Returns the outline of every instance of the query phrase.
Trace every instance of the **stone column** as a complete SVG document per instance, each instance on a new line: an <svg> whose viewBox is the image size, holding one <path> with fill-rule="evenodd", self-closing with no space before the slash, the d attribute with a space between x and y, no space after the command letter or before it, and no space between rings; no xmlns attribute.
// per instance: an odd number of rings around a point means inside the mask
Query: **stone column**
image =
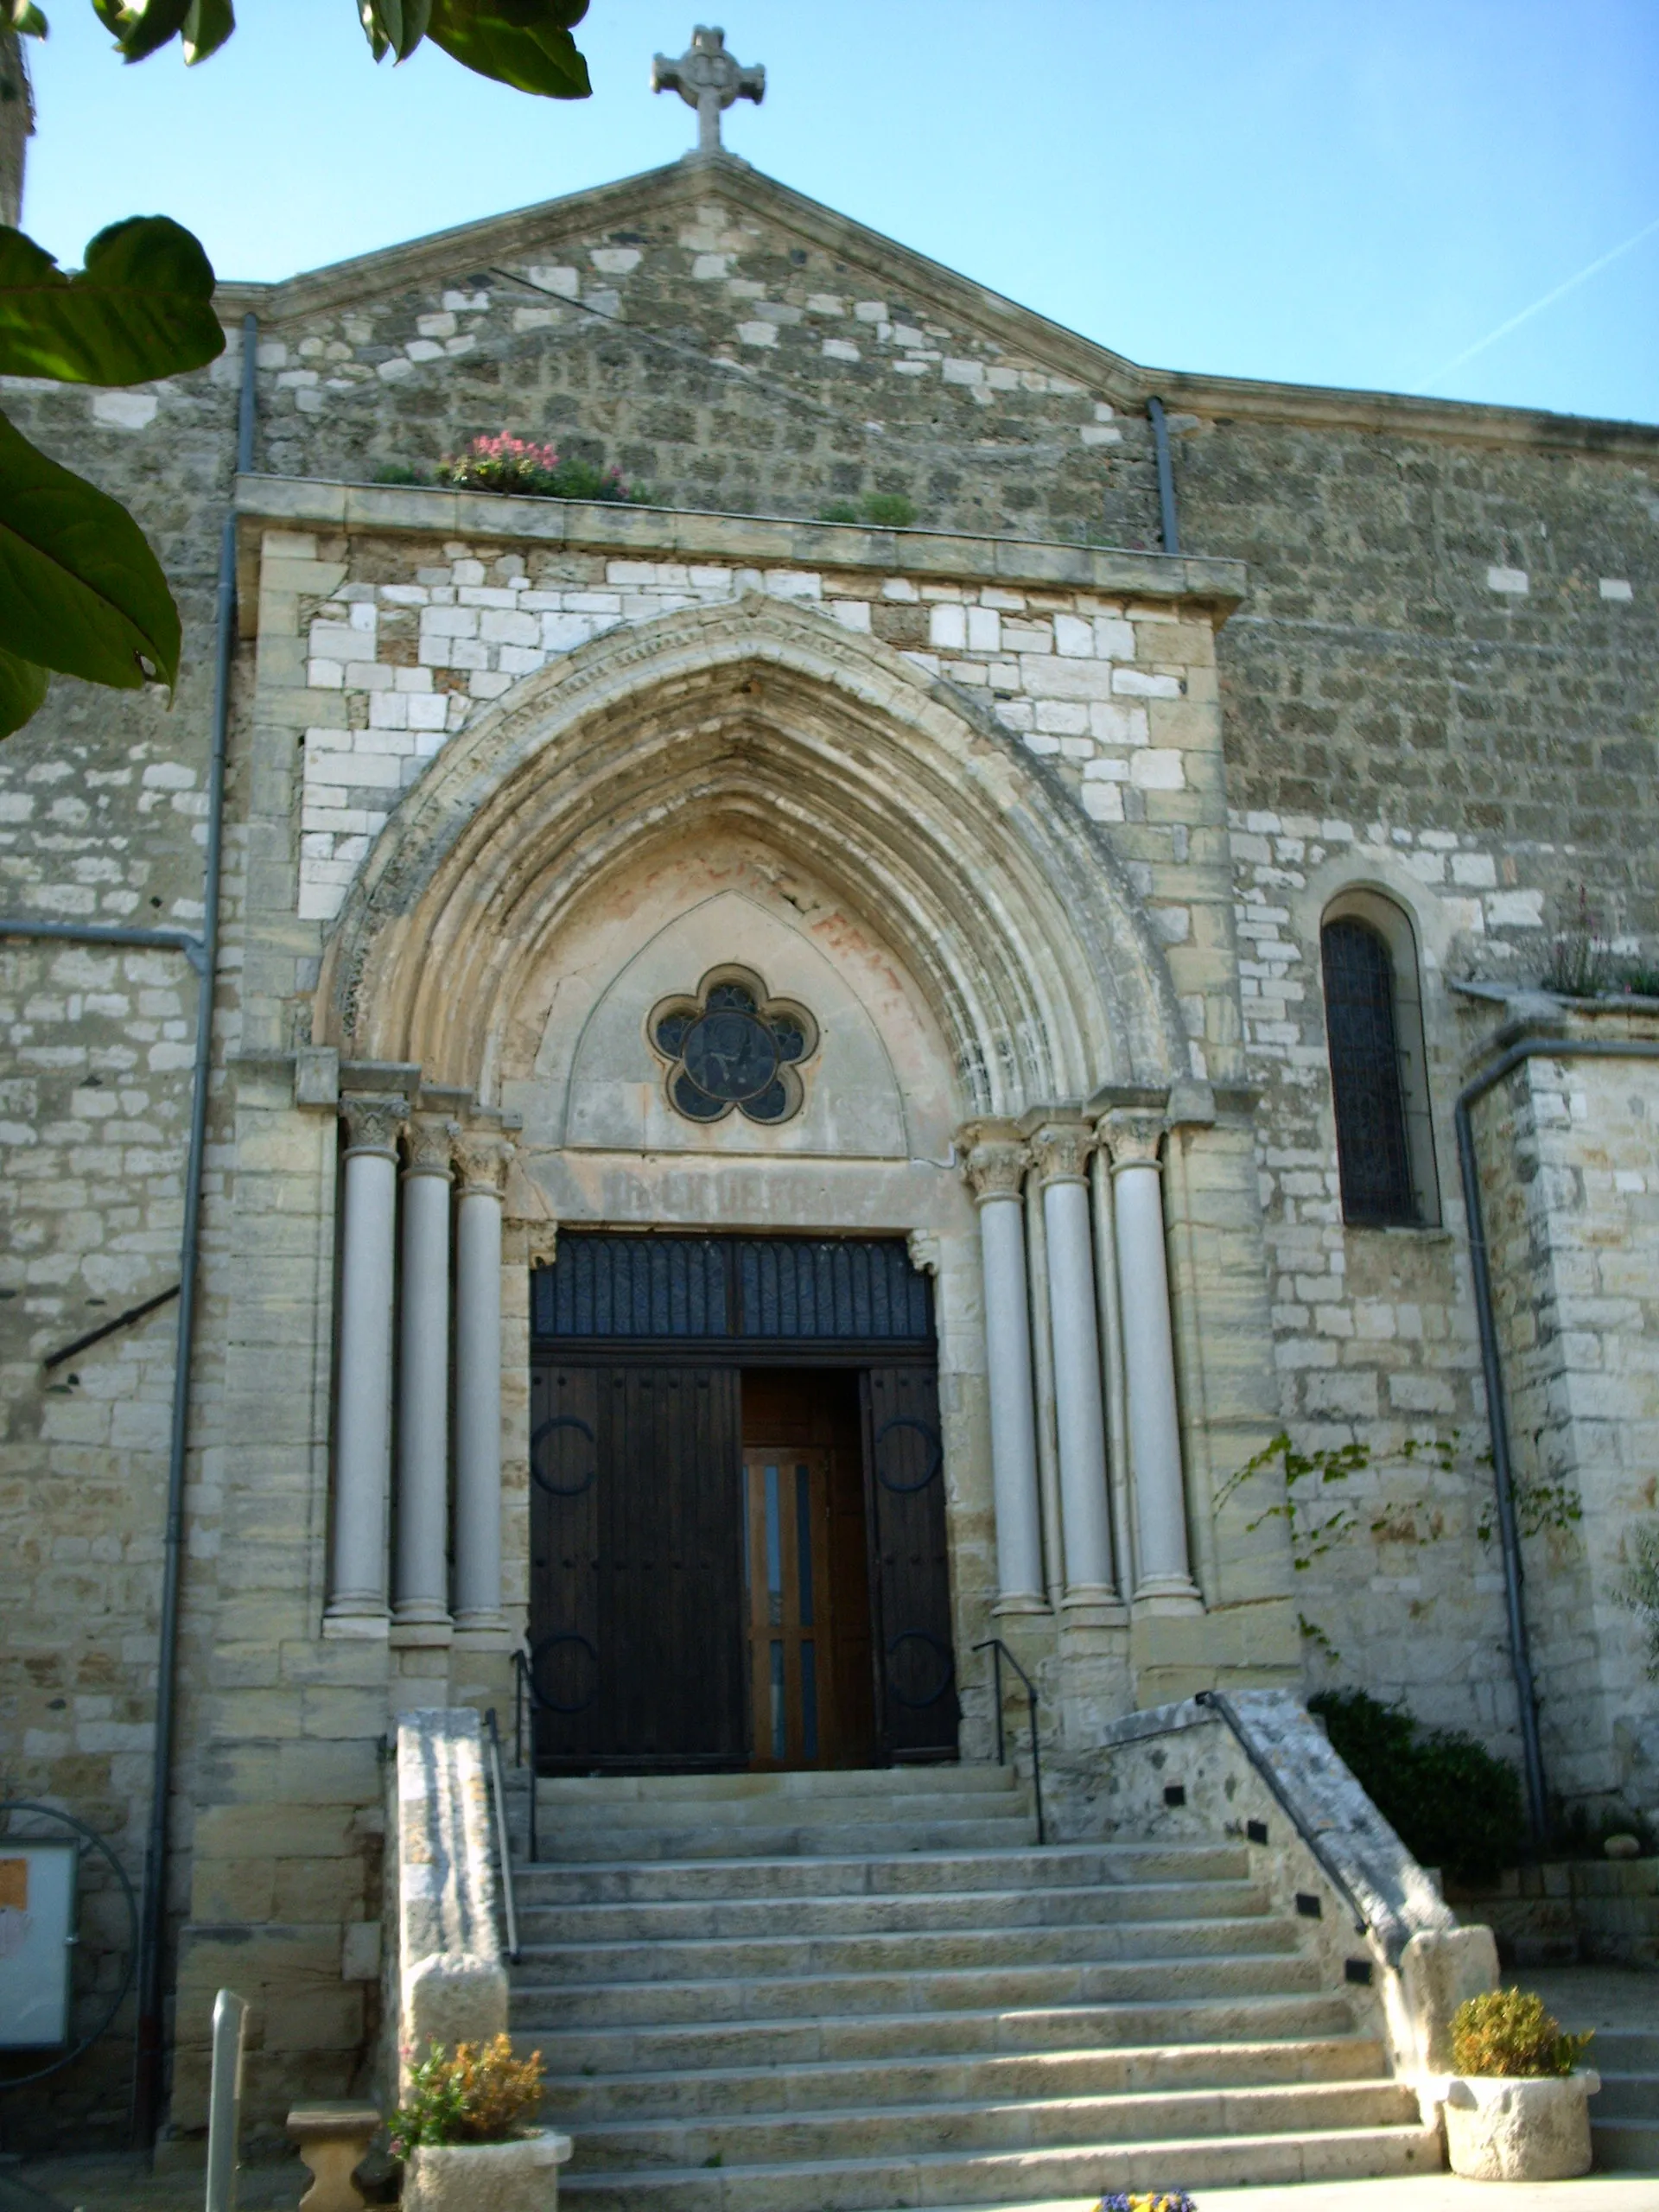
<svg viewBox="0 0 1659 2212"><path fill-rule="evenodd" d="M1094 1138L1086 1122L1058 1118L1042 1122L1032 1134L1032 1148L1043 1201L1065 1543L1066 1608L1115 1606L1102 1377L1087 1173Z"/></svg>
<svg viewBox="0 0 1659 2212"><path fill-rule="evenodd" d="M398 1449L393 1624L414 1642L440 1641L448 1632L448 1483L451 1193L454 1123L441 1116L421 1115L410 1124L404 1180L399 1319Z"/></svg>
<svg viewBox="0 0 1659 2212"><path fill-rule="evenodd" d="M501 1630L501 1280L503 1203L509 1147L495 1131L463 1134L457 1148L462 1179L457 1217L454 1556L454 1622L457 1631L493 1631Z"/></svg>
<svg viewBox="0 0 1659 2212"><path fill-rule="evenodd" d="M1028 1155L1012 1123L971 1123L958 1140L965 1173L980 1216L999 1589L997 1614L1046 1612L1039 1523L1028 1300L1021 1191Z"/></svg>
<svg viewBox="0 0 1659 2212"><path fill-rule="evenodd" d="M342 1205L332 1541L327 1620L336 1633L383 1634L387 1611L387 1526L391 1465L395 1226L397 1206L397 1136L406 1110L401 1096L357 1096L341 1101L347 1135Z"/></svg>
<svg viewBox="0 0 1659 2212"><path fill-rule="evenodd" d="M1111 1161L1131 1459L1136 1503L1138 1550L1135 1602L1154 1611L1186 1611L1202 1603L1190 1573L1159 1152L1163 1124L1159 1114L1134 1109L1118 1109L1103 1115L1098 1127Z"/></svg>

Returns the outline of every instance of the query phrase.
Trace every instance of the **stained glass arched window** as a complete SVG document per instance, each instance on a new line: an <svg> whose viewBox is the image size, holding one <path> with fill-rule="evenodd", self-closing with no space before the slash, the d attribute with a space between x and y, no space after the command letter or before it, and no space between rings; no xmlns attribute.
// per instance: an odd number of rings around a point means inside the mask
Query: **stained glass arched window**
<svg viewBox="0 0 1659 2212"><path fill-rule="evenodd" d="M695 995L665 1000L653 1008L646 1026L652 1048L666 1065L666 1093L676 1111L692 1122L713 1123L736 1111L747 1120L765 1125L789 1120L798 1110L804 1096L799 1069L817 1050L818 1033L811 1015L796 1002L770 998L760 978L746 969L722 968L704 977Z"/></svg>
<svg viewBox="0 0 1659 2212"><path fill-rule="evenodd" d="M1358 1225L1416 1224L1424 1218L1414 1173L1395 1000L1394 954L1384 935L1364 919L1346 914L1325 921L1321 934L1325 1012L1344 1217Z"/></svg>

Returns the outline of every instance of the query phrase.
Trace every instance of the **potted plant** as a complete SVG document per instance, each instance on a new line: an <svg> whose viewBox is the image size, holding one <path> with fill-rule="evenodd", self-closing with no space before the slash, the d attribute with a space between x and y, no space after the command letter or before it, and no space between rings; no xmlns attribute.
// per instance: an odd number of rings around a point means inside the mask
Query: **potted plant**
<svg viewBox="0 0 1659 2212"><path fill-rule="evenodd" d="M1143 2192L1111 2192L1104 2196L1094 2209L1094 2212L1198 2212L1195 2201L1182 2190Z"/></svg>
<svg viewBox="0 0 1659 2212"><path fill-rule="evenodd" d="M407 2095L391 2121L391 2148L404 2165L402 2202L406 2212L552 2212L556 2203L556 2168L571 2152L570 2138L532 2124L543 2094L543 2072L540 2052L519 2062L505 2032L482 2046L459 2042L451 2056L435 2041L410 2069Z"/></svg>
<svg viewBox="0 0 1659 2212"><path fill-rule="evenodd" d="M1537 2181L1573 2177L1589 2171L1592 2156L1586 2099L1601 2087L1598 2075L1578 2064L1592 2035L1566 2033L1536 1995L1516 1988L1485 1992L1464 2002L1452 2021L1454 2075L1441 2086L1450 2166L1456 2175L1484 2180Z"/></svg>

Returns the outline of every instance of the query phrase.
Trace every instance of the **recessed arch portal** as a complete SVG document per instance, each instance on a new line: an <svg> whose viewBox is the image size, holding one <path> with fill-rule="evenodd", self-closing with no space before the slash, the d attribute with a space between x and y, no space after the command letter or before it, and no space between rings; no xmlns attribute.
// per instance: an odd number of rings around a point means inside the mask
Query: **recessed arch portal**
<svg viewBox="0 0 1659 2212"><path fill-rule="evenodd" d="M494 1094L506 1025L531 969L574 906L623 869L715 823L742 831L831 886L909 965L949 1043L965 1113L1007 1115L1113 1083L1160 1087L1186 1071L1183 1030L1168 970L1114 855L1056 778L963 695L869 638L842 630L815 610L754 593L719 608L688 610L597 639L524 683L444 749L393 815L348 898L323 963L314 1033L353 1059L419 1062L428 1080Z"/></svg>

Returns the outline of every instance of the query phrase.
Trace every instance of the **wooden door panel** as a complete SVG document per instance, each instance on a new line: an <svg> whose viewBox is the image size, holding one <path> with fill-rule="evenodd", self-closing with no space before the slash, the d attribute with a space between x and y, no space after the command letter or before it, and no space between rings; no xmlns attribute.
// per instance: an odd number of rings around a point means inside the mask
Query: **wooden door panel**
<svg viewBox="0 0 1659 2212"><path fill-rule="evenodd" d="M864 1389L868 1514L871 1534L872 1612L878 1664L878 1727L887 1758L951 1758L957 1754L958 1719L951 1624L943 1456L936 1372L931 1367L898 1366L868 1370Z"/></svg>
<svg viewBox="0 0 1659 2212"><path fill-rule="evenodd" d="M744 1449L752 1762L757 1768L798 1768L824 1764L836 1736L833 1672L828 1660L833 1633L829 1614L829 1453L823 1449L791 1445L778 1447L749 1444Z"/></svg>
<svg viewBox="0 0 1659 2212"><path fill-rule="evenodd" d="M537 1725L538 1757L555 1764L743 1764L746 1750L737 1379L730 1369L575 1363L537 1365L532 1376L532 1666L540 1698Z"/></svg>

